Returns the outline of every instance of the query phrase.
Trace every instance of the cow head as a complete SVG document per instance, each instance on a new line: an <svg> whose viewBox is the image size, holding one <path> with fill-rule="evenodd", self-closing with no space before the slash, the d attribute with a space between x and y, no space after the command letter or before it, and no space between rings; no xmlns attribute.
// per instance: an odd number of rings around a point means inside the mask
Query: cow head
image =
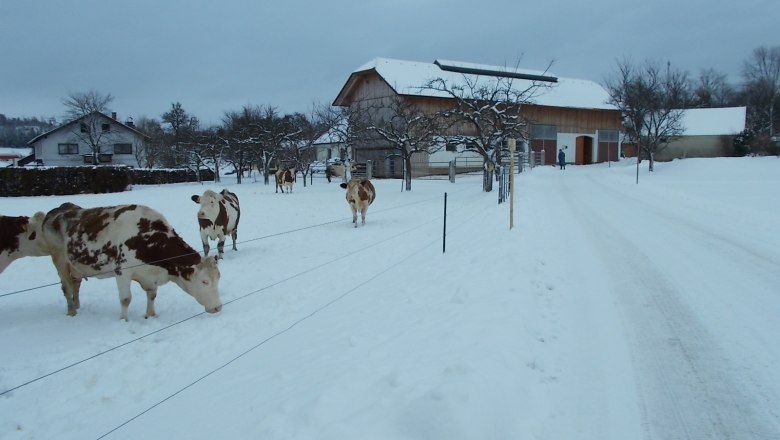
<svg viewBox="0 0 780 440"><path fill-rule="evenodd" d="M206 190L201 196L195 195L191 196L192 200L200 205L197 216L199 220L205 220L203 219L211 220L213 223L220 213L220 202L221 198L219 194L211 190Z"/></svg>
<svg viewBox="0 0 780 440"><path fill-rule="evenodd" d="M206 312L211 313L215 313L221 311L222 305L219 295L218 285L220 278L220 272L217 263L217 257L211 258L203 258L195 268L194 272L191 277L178 279L177 283L200 304L204 307Z"/></svg>

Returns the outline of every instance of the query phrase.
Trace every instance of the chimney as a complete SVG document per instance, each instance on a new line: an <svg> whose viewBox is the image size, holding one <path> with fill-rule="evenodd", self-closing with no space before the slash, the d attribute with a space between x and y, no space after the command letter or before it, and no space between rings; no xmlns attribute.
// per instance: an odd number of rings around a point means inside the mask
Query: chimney
<svg viewBox="0 0 780 440"><path fill-rule="evenodd" d="M134 127L134 122L132 117L128 117L128 118L124 124L130 127Z"/></svg>
<svg viewBox="0 0 780 440"><path fill-rule="evenodd" d="M116 112L112 112L112 119L116 121L117 119L117 114Z"/></svg>

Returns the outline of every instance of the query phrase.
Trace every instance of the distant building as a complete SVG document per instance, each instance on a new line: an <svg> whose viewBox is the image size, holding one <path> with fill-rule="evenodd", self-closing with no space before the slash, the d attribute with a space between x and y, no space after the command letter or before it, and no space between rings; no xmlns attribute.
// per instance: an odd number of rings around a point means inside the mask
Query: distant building
<svg viewBox="0 0 780 440"><path fill-rule="evenodd" d="M407 102L432 113L452 107L454 98L423 86L429 81L440 77L452 86L463 85L466 79L476 80L480 77L511 77L513 86L522 90L541 78L554 83L549 89L541 91L522 107L522 113L531 123L525 136L530 143L517 146L522 150L543 153L545 163L555 164L558 149L563 148L567 155L567 163L588 164L617 159L621 124L620 111L608 103L609 95L605 89L593 81L558 77L546 72L542 72L441 60L432 63L376 58L352 72L332 104L341 107L354 106L399 97ZM387 161L392 154L392 149L376 145L356 146L355 160ZM435 152L436 160L450 160L458 156L457 150ZM430 158L415 158L415 162L434 160ZM464 137L472 133L456 133ZM453 133L441 133L445 138Z"/></svg>
<svg viewBox="0 0 780 440"><path fill-rule="evenodd" d="M95 153L90 143L87 139L91 138L97 146L97 164L139 166L138 153L143 151L140 147L148 137L136 129L131 119L123 123L118 120L115 111L110 117L100 112L93 112L37 136L27 143L33 148L34 161L40 165L53 166L69 166L90 165L94 164Z"/></svg>
<svg viewBox="0 0 780 440"><path fill-rule="evenodd" d="M17 166L18 161L30 155L32 150L28 148L18 148L0 147L0 167Z"/></svg>
<svg viewBox="0 0 780 440"><path fill-rule="evenodd" d="M655 155L655 160L668 161L679 158L714 157L731 156L733 149L734 137L746 129L746 107L729 107L727 108L712 108L690 109L684 110L682 120L683 132L682 136L669 142L668 146Z"/></svg>

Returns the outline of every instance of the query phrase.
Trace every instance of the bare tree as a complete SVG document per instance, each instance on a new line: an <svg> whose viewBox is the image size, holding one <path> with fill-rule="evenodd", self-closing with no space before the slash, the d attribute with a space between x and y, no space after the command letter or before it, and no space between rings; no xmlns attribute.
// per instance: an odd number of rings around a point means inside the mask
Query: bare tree
<svg viewBox="0 0 780 440"><path fill-rule="evenodd" d="M70 93L62 102L66 109L66 117L73 122L71 133L72 137L85 144L90 148L93 164L99 164L99 156L102 151L112 144L115 138L115 131L111 130L111 121L105 114L108 104L114 100L110 94L105 95L93 90L81 93Z"/></svg>
<svg viewBox="0 0 780 440"><path fill-rule="evenodd" d="M305 187L307 177L311 171L311 166L316 158L314 143L327 129L324 125L322 121L318 120L316 112L313 109L309 116L301 113L297 113L287 116L295 129L290 135L290 141L291 153L296 169L301 175Z"/></svg>
<svg viewBox="0 0 780 440"><path fill-rule="evenodd" d="M428 113L406 100L396 95L385 105L373 106L368 109L369 123L368 130L372 130L391 145L404 162L404 171L405 189L410 192L412 179L412 155L420 153L433 153L443 146L440 135L444 125L442 116L437 113L432 114Z"/></svg>
<svg viewBox="0 0 780 440"><path fill-rule="evenodd" d="M179 102L171 103L171 110L162 114L161 118L164 124L169 124L166 131L167 137L167 143L169 147L167 156L165 161L167 166L180 166L184 165L197 171L198 162L192 155L198 153L192 150L196 147L193 142L194 137L199 128L199 122L198 118L188 113Z"/></svg>
<svg viewBox="0 0 780 440"><path fill-rule="evenodd" d="M345 172L342 180L345 182L351 179L351 168L354 157L354 151L356 147L365 137L367 129L369 117L367 108L359 102L349 107L340 107L322 106L317 111L318 119L322 121L324 128L330 132L332 141L339 144L339 155L341 160L345 167Z"/></svg>
<svg viewBox="0 0 780 440"><path fill-rule="evenodd" d="M770 138L775 135L775 126L778 118L776 108L780 103L780 64L780 46L769 48L762 46L755 49L749 60L744 63L742 74L745 82L745 88L754 129L759 132L768 132Z"/></svg>
<svg viewBox="0 0 780 440"><path fill-rule="evenodd" d="M703 69L700 73L699 77L693 89L692 106L695 107L707 108L724 107L734 104L736 99L736 91L734 87L728 83L726 75L717 72L713 69Z"/></svg>
<svg viewBox="0 0 780 440"><path fill-rule="evenodd" d="M653 171L655 155L666 148L671 141L681 136L685 128L682 123L683 110L691 100L687 73L672 69L668 62L665 70L658 63L646 62L641 66L635 66L626 60L618 63L618 74L606 81L606 87L610 97L610 103L620 109L624 118L624 129L630 142L636 143L638 150L638 161L644 152L649 161L649 170Z"/></svg>
<svg viewBox="0 0 780 440"><path fill-rule="evenodd" d="M261 145L262 125L261 127L262 111L258 106L244 106L241 111L226 112L221 130L218 134L218 141L226 146L224 160L232 165L236 173L237 183L241 184L244 171L250 168L257 155Z"/></svg>
<svg viewBox="0 0 780 440"><path fill-rule="evenodd" d="M493 179L495 168L502 165L502 158L505 151L504 140L512 138L524 138L528 122L522 113L522 106L533 102L534 98L555 84L541 79L519 80L510 76L477 76L464 74L461 81L455 84L441 78L430 80L423 88L443 92L453 99L454 106L441 114L459 134L452 135L447 141L459 144L466 150L478 153L483 158L483 191L492 191Z"/></svg>
<svg viewBox="0 0 780 440"><path fill-rule="evenodd" d="M161 165L161 159L165 153L166 143L166 136L161 123L157 120L152 118L140 117L136 123L136 127L147 136L141 144L136 147L136 159L141 167L153 168Z"/></svg>

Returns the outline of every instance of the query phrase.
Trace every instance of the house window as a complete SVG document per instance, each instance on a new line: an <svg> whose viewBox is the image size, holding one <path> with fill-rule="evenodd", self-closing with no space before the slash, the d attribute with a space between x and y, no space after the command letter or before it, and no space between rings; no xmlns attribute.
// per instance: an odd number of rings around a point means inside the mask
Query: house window
<svg viewBox="0 0 780 440"><path fill-rule="evenodd" d="M113 155L108 153L98 153L98 163L111 163ZM94 155L88 154L83 155L84 163L87 164L95 164L93 156Z"/></svg>
<svg viewBox="0 0 780 440"><path fill-rule="evenodd" d="M78 154L78 144L74 143L62 143L58 144L58 152L60 155L77 154Z"/></svg>
<svg viewBox="0 0 780 440"><path fill-rule="evenodd" d="M118 144L114 144L114 154L132 154L132 145L129 143L116 143Z"/></svg>
<svg viewBox="0 0 780 440"><path fill-rule="evenodd" d="M110 124L108 123L103 123L101 126L102 132L104 132L105 133L110 131Z"/></svg>
<svg viewBox="0 0 780 440"><path fill-rule="evenodd" d="M530 132L532 139L545 140L557 140L557 126L553 125L535 124L531 124Z"/></svg>
<svg viewBox="0 0 780 440"><path fill-rule="evenodd" d="M81 124L80 122L80 132L83 133L88 133L88 128L86 124L82 122Z"/></svg>
<svg viewBox="0 0 780 440"><path fill-rule="evenodd" d="M616 130L599 130L598 133L600 142L604 142L617 143L618 141L619 132Z"/></svg>

